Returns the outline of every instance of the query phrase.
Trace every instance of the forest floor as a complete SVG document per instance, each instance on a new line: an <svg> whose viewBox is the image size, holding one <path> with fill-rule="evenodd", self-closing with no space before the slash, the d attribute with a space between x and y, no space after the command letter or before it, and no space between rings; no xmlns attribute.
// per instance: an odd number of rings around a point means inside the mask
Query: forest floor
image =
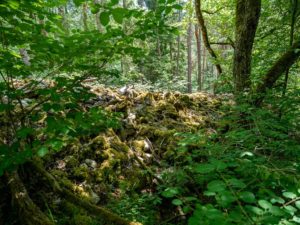
<svg viewBox="0 0 300 225"><path fill-rule="evenodd" d="M124 87L120 89L111 89L94 86L90 86L91 91L97 96L85 103L85 108L101 107L110 112L118 113L118 126L99 133L95 136L78 140L57 153L48 155L43 159L45 167L54 177L66 184L72 192L81 198L97 205L107 207L120 216L132 221L138 221L147 224L154 224L179 215L181 211L180 207L166 208L162 203L160 207L155 208L155 201L161 201L151 196L157 191L157 186L163 184L164 180L163 174L172 171L175 165L176 158L180 152L180 142L184 137L184 133L195 133L200 130L208 134L214 133L219 119L222 115L220 108L222 104L222 98L203 93L185 94L170 92L147 92L128 87ZM57 224L111 224L104 219L89 216L86 212L70 202L64 200L47 186L42 179L24 172L23 177L27 178L25 184L31 197L48 216ZM13 213L8 213L9 207L6 211L10 217L11 224L19 224L14 220ZM194 141L189 149L198 148Z"/></svg>

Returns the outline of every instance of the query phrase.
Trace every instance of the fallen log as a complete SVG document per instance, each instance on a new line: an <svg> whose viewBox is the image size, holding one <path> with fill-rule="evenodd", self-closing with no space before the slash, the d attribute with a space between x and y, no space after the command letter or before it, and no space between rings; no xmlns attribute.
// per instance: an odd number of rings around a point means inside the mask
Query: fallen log
<svg viewBox="0 0 300 225"><path fill-rule="evenodd" d="M9 186L12 198L12 205L17 209L19 217L21 223L25 225L54 225L54 222L51 221L32 200L28 194L27 190L25 186L19 176L18 171L13 171L15 172L7 173L5 174L7 181L8 186Z"/></svg>
<svg viewBox="0 0 300 225"><path fill-rule="evenodd" d="M103 207L97 206L88 201L81 198L77 196L67 189L64 184L56 180L50 173L45 170L41 164L36 161L31 161L31 164L35 170L46 178L53 191L60 195L63 199L64 198L75 205L84 209L89 213L95 216L100 216L104 218L112 224L121 225L142 225L141 223L129 221Z"/></svg>

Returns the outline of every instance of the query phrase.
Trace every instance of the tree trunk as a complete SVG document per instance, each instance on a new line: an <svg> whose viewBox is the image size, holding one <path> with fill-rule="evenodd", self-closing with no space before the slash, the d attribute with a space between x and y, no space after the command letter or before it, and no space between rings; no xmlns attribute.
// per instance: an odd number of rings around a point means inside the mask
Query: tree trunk
<svg viewBox="0 0 300 225"><path fill-rule="evenodd" d="M193 24L189 23L187 33L187 65L188 63L187 72L187 91L188 93L192 93L192 48L191 44L192 40L192 25Z"/></svg>
<svg viewBox="0 0 300 225"><path fill-rule="evenodd" d="M195 25L195 34L197 46L197 58L198 72L197 81L198 87L198 91L201 91L202 89L202 67L201 62L202 64L201 55L201 36L198 34L201 32L199 26L197 25Z"/></svg>
<svg viewBox="0 0 300 225"><path fill-rule="evenodd" d="M235 91L237 95L245 90L250 90L251 84L250 76L251 74L251 66L252 50L254 42L256 32L259 21L260 14L261 8L261 0L237 0L236 13L236 35L234 56L233 71L234 80L235 84Z"/></svg>
<svg viewBox="0 0 300 225"><path fill-rule="evenodd" d="M177 37L177 47L176 62L176 70L175 75L178 79L179 75L180 71L179 72L180 68L180 48L181 40L180 33ZM182 17L181 12L181 10L178 10L178 22L180 22L182 18L180 17ZM179 4L181 4L181 0L179 0L178 3Z"/></svg>
<svg viewBox="0 0 300 225"><path fill-rule="evenodd" d="M204 89L205 79L205 73L207 69L206 62L208 61L206 60L207 56L206 49L204 48L202 48L202 90Z"/></svg>
<svg viewBox="0 0 300 225"><path fill-rule="evenodd" d="M292 14L291 19L290 36L290 44L289 42L290 48L293 45L294 39L295 25L297 17L298 5L298 0L291 0L291 4ZM288 83L289 73L289 69L286 70L286 71L284 83L282 96L284 97L286 93Z"/></svg>
<svg viewBox="0 0 300 225"><path fill-rule="evenodd" d="M64 29L67 34L69 33L69 27L66 15L66 6L60 6L58 9L60 16L61 14L62 20L62 25Z"/></svg>
<svg viewBox="0 0 300 225"><path fill-rule="evenodd" d="M254 93L258 96L256 97L254 102L256 106L260 106L263 100L268 89L271 89L280 76L296 62L300 56L300 40L298 40L290 49L283 54L269 70L265 75L263 78L262 82L260 83L256 89L256 93Z"/></svg>
<svg viewBox="0 0 300 225"><path fill-rule="evenodd" d="M104 30L100 22L100 9L99 12L96 13L95 16L96 27L99 32L99 33L103 33L104 31ZM98 5L102 3L98 0L95 0L94 3L95 5L99 4Z"/></svg>
<svg viewBox="0 0 300 225"><path fill-rule="evenodd" d="M176 73L175 71L176 77L179 77L179 73L180 59L180 44L181 40L180 35L178 35L177 40L177 47L176 62Z"/></svg>
<svg viewBox="0 0 300 225"><path fill-rule="evenodd" d="M79 197L74 194L66 188L64 182L60 183L60 182L56 180L54 176L46 171L40 163L36 161L32 161L31 164L36 171L42 175L47 180L49 185L50 185L54 192L58 194L63 198L77 206L82 208L86 210L88 212L96 216L100 216L103 218L105 218L108 223L108 224L125 225L142 225L141 223L137 222L132 222L125 219L114 213L113 213L105 208L98 206L95 205L90 202Z"/></svg>
<svg viewBox="0 0 300 225"><path fill-rule="evenodd" d="M195 0L196 15L198 20L199 25L202 32L202 36L203 42L207 50L210 54L215 60L215 65L219 76L222 72L222 69L220 64L216 61L218 61L218 57L214 50L212 48L209 41L208 34L204 19L201 8L201 0Z"/></svg>
<svg viewBox="0 0 300 225"><path fill-rule="evenodd" d="M16 171L9 174L7 172L6 176L8 185L9 186L12 197L12 203L14 207L18 210L19 217L22 224L27 225L54 225L54 223L50 221L48 217L41 211L30 198L26 189L17 172Z"/></svg>
<svg viewBox="0 0 300 225"><path fill-rule="evenodd" d="M88 31L87 15L87 7L88 7L87 3L83 3L82 8L82 15L84 30L87 31Z"/></svg>

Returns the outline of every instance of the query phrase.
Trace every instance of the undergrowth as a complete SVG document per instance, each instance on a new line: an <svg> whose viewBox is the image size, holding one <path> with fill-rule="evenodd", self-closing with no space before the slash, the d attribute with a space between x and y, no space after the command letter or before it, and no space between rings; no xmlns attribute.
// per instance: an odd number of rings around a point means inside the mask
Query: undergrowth
<svg viewBox="0 0 300 225"><path fill-rule="evenodd" d="M265 225L270 224L291 225L300 223L300 207L299 166L300 144L297 137L298 123L294 118L299 118L299 111L289 108L280 115L273 109L258 109L245 104L237 106L228 106L223 110L227 113L219 123L217 131L208 133L204 130L194 134L176 134L184 136L177 150L177 154L172 164L168 163L162 176L164 183L158 187L159 196L163 199L167 199L174 206L173 211L180 210L187 216L183 218L178 217L167 224L178 224L181 219L188 218L188 225L202 225L257 224ZM298 111L298 116L294 116Z"/></svg>

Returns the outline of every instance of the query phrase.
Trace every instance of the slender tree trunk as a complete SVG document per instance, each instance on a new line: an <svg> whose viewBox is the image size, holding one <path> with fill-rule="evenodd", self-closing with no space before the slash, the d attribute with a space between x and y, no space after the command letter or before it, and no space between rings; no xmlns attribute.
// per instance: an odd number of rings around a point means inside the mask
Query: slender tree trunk
<svg viewBox="0 0 300 225"><path fill-rule="evenodd" d="M96 27L99 32L99 33L103 33L104 31L104 30L100 22L100 9L99 12L96 13L95 16ZM95 4L97 5L98 3L98 5L102 3L101 2L100 0L95 0L94 3Z"/></svg>
<svg viewBox="0 0 300 225"><path fill-rule="evenodd" d="M88 31L87 15L87 8L88 6L86 2L82 4L82 15L84 30L87 31Z"/></svg>
<svg viewBox="0 0 300 225"><path fill-rule="evenodd" d="M176 62L176 77L179 77L179 71L180 61L179 63L180 59L180 44L181 40L180 35L178 35L177 40L177 47Z"/></svg>
<svg viewBox="0 0 300 225"><path fill-rule="evenodd" d="M195 0L195 2L196 14L199 25L202 32L202 37L204 45L212 57L213 58L214 58L216 62L215 65L219 76L222 72L222 69L220 64L216 61L218 61L218 57L214 50L212 48L209 41L207 28L206 27L204 19L201 8L201 0Z"/></svg>
<svg viewBox="0 0 300 225"><path fill-rule="evenodd" d="M161 46L160 39L161 38L157 37L156 48L157 52L157 56L160 57L161 55Z"/></svg>
<svg viewBox="0 0 300 225"><path fill-rule="evenodd" d="M256 32L259 21L260 14L261 8L261 0L237 0L236 13L236 35L234 56L233 71L234 80L235 84L235 90L236 94L243 92L245 90L250 90L251 84L250 76L251 74L251 68L252 50L254 42Z"/></svg>
<svg viewBox="0 0 300 225"><path fill-rule="evenodd" d="M176 69L175 76L178 77L179 77L180 70L179 65L180 67L180 50L181 38L179 34L177 37L177 47L176 62ZM182 21L181 20L181 10L178 10L178 22ZM179 4L182 2L179 0L178 4Z"/></svg>
<svg viewBox="0 0 300 225"><path fill-rule="evenodd" d="M188 64L187 71L187 91L188 93L192 93L192 45L191 47L192 43L192 25L193 24L189 23L187 31L187 60Z"/></svg>
<svg viewBox="0 0 300 225"><path fill-rule="evenodd" d="M67 34L69 33L69 27L66 15L67 11L66 10L66 6L62 6L58 8L59 14L61 15L62 19L62 25L64 29Z"/></svg>
<svg viewBox="0 0 300 225"><path fill-rule="evenodd" d="M291 20L290 37L290 44L289 42L290 48L293 45L294 39L295 25L297 16L298 6L298 0L289 0L291 1L291 5L292 13ZM289 73L289 69L287 69L286 72L284 82L283 91L282 96L284 97L286 93L288 83Z"/></svg>
<svg viewBox="0 0 300 225"><path fill-rule="evenodd" d="M202 51L203 52L202 57L202 89L203 89L205 81L205 73L207 69L207 53L205 48L203 48Z"/></svg>
<svg viewBox="0 0 300 225"><path fill-rule="evenodd" d="M121 70L122 74L126 75L127 73L128 70L129 72L128 64L126 56L123 56L121 59ZM126 24L124 20L122 25L123 27L123 31L125 34L127 29ZM122 3L123 8L127 8L127 1L125 0L123 0Z"/></svg>
<svg viewBox="0 0 300 225"><path fill-rule="evenodd" d="M196 23L195 28L195 34L197 46L197 58L198 72L197 81L198 87L198 91L201 91L202 89L202 67L201 62L202 64L201 56L201 52L202 48L201 43L201 36L198 34L201 32L199 27Z"/></svg>

